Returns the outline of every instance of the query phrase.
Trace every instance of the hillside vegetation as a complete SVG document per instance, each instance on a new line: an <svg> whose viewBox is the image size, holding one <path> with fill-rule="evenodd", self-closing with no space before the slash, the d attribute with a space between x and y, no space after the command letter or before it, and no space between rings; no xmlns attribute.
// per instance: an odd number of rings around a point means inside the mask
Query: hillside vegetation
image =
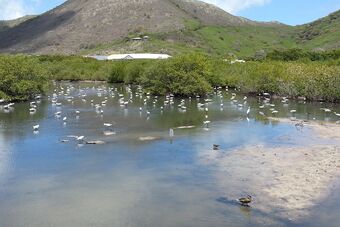
<svg viewBox="0 0 340 227"><path fill-rule="evenodd" d="M135 35L113 42L99 45L93 48L85 49L79 53L86 54L128 53L132 52L136 53L155 52L166 53L172 55L197 52L205 53L212 56L219 56L226 57L230 55L234 55L240 57L244 57L253 56L258 53L265 52L269 52L276 48L292 48L297 46L294 40L295 34L288 26L281 25L279 30L276 26L242 26L238 27L234 26L225 27L217 26L201 26L198 21L189 21L185 30L164 33L152 34L141 34L150 36L149 41L131 41L130 37L134 37Z"/></svg>
<svg viewBox="0 0 340 227"><path fill-rule="evenodd" d="M281 24L261 24L255 25L251 24L239 26L234 26L206 25L195 19L186 20L184 29L174 31L158 33L132 33L127 37L91 47L80 50L80 54L90 54L127 53L131 52L138 53L149 52L166 53L172 55L200 52L213 56L219 56L226 57L231 55L244 58L268 53L275 49L286 49L299 48L312 51L334 50L339 49L340 41L340 10L326 17L312 23L301 26L294 27ZM131 41L131 37L141 36L147 35L151 38L147 41Z"/></svg>
<svg viewBox="0 0 340 227"><path fill-rule="evenodd" d="M317 47L325 49L340 49L340 9L326 17L320 19L308 24L297 27L298 31L297 40L300 45L306 48L312 49Z"/></svg>

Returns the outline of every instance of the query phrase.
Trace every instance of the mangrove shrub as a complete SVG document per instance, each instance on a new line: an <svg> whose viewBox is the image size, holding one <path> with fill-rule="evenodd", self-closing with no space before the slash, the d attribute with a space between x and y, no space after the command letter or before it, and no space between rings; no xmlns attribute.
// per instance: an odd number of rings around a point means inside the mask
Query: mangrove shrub
<svg viewBox="0 0 340 227"><path fill-rule="evenodd" d="M32 98L38 94L44 93L48 86L47 71L42 68L37 59L25 56L6 56L0 56L0 98L3 98L7 100L27 100Z"/></svg>
<svg viewBox="0 0 340 227"><path fill-rule="evenodd" d="M164 94L171 93L182 96L189 96L199 94L205 94L212 91L212 85L208 82L212 75L212 68L207 58L198 54L191 54L189 55L179 56L166 61L157 61L149 67L141 77L140 82L145 89L155 94Z"/></svg>

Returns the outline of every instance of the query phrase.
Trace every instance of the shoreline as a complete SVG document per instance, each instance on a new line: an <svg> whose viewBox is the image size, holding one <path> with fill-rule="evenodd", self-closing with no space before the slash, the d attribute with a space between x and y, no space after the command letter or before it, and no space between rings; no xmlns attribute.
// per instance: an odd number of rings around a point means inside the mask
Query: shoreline
<svg viewBox="0 0 340 227"><path fill-rule="evenodd" d="M216 87L221 87L223 88L219 90L225 91L225 88L229 88L229 92L233 91L246 96L256 98L261 98L268 97L271 99L275 100L279 100L285 98L289 100L296 101L296 102L300 101L312 103L319 102L331 104L339 104L340 100L334 99L334 101L324 100L319 98L311 99L306 99L308 98L302 96L294 97L287 95L283 95L271 94L268 96L263 95L256 92L245 92L238 90L234 90L235 88L234 87L222 86L212 86L212 88L215 92L217 90ZM101 83L110 84L129 85L138 86L138 84L126 84L122 82L123 83L111 83L106 80L71 80L73 79L65 80L58 80L52 79L51 82L54 83L58 83L56 82L63 83ZM10 100L4 100L0 105L7 104L11 102L17 103L31 101L36 99L31 98L33 99L22 100L18 100L14 99ZM187 98L190 96L186 96L178 95L176 97L183 98ZM165 96L168 94L152 94L154 95L161 96ZM209 96L211 94L205 94L205 96Z"/></svg>

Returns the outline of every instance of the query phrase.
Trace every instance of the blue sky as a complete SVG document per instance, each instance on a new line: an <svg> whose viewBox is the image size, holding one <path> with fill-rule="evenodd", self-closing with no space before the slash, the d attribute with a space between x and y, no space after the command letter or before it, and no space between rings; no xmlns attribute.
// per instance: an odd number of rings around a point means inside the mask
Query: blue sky
<svg viewBox="0 0 340 227"><path fill-rule="evenodd" d="M203 0L203 1L214 4L235 15L242 16L253 20L266 21L279 21L287 24L294 25L306 23L327 15L332 12L340 9L340 0ZM7 19L12 19L29 14L37 14L42 13L66 1L64 0L0 0L0 20Z"/></svg>
<svg viewBox="0 0 340 227"><path fill-rule="evenodd" d="M330 13L340 9L340 0L271 0L270 3L259 6L251 7L244 9L237 14L245 17L251 19L262 21L269 21L274 20L282 22L286 24L294 25L307 23L328 15Z"/></svg>

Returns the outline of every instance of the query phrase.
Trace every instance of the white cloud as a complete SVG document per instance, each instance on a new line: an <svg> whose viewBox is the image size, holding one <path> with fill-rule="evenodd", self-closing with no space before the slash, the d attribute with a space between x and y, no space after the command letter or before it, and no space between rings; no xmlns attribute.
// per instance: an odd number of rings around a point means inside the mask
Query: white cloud
<svg viewBox="0 0 340 227"><path fill-rule="evenodd" d="M24 7L23 1L19 0L0 0L0 20L4 20L13 19L23 16L26 14Z"/></svg>
<svg viewBox="0 0 340 227"><path fill-rule="evenodd" d="M202 1L216 5L228 12L231 13L235 14L244 9L255 6L261 6L266 4L270 2L272 0L202 0Z"/></svg>
<svg viewBox="0 0 340 227"><path fill-rule="evenodd" d="M41 4L42 0L0 0L0 20L9 20L18 18L27 15L31 15L35 13L35 9Z"/></svg>

